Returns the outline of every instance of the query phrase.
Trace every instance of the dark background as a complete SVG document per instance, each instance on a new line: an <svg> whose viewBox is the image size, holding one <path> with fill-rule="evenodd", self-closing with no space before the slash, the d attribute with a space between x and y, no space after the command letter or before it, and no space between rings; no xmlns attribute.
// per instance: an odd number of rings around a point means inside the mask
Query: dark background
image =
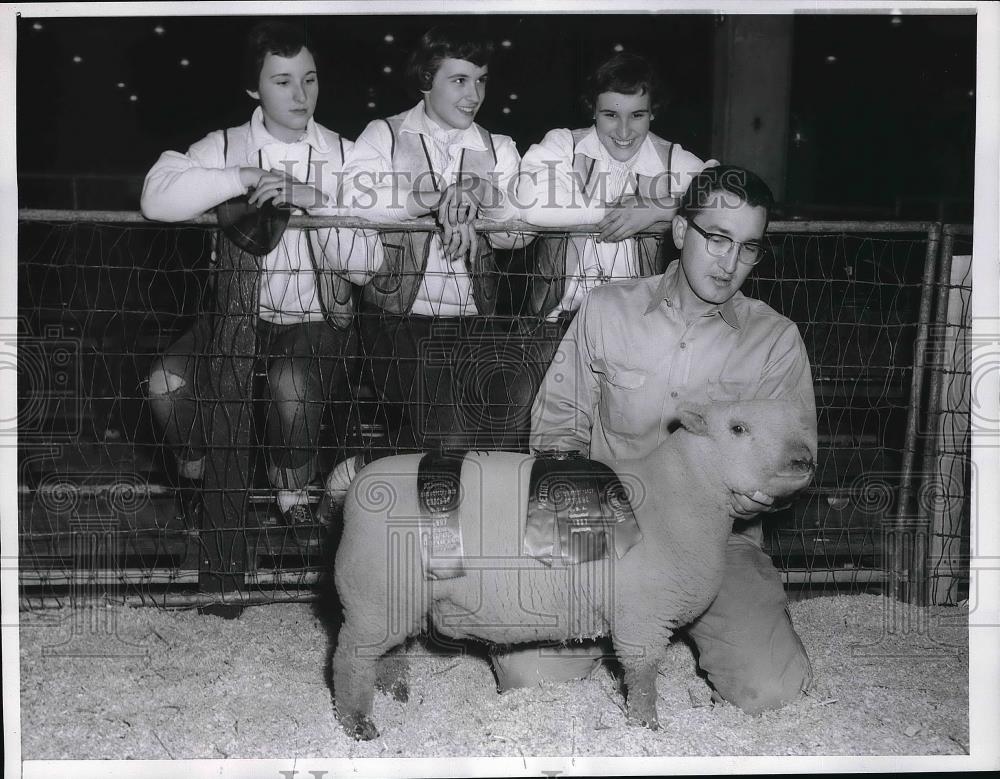
<svg viewBox="0 0 1000 779"><path fill-rule="evenodd" d="M794 21L791 100L785 214L832 214L971 219L974 161L976 16L821 15L798 15ZM17 123L21 206L70 206L67 175L113 176L76 189L78 207L136 207L137 183L164 148L182 150L212 130L245 122L254 104L240 88L241 37L259 17L194 17L19 19ZM671 102L657 116L652 130L706 158L712 155L713 14L627 14L476 16L484 31L497 42L488 96L478 120L491 130L513 136L522 154L550 128L590 124L578 101L587 72L618 45L651 58L668 86ZM402 84L406 54L423 31L443 16L301 16L320 50L321 88L316 120L354 139L370 119L403 111L417 101Z"/></svg>

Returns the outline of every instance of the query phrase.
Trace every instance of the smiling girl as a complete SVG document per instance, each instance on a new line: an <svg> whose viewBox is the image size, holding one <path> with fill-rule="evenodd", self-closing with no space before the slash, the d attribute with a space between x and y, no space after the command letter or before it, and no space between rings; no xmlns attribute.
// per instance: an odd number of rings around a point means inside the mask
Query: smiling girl
<svg viewBox="0 0 1000 779"><path fill-rule="evenodd" d="M597 235L579 235L538 241L531 299L532 314L566 324L591 288L610 280L652 275L663 270L659 249L662 234L676 212L678 201L692 177L706 166L696 155L649 131L659 107L659 82L647 60L632 53L619 53L599 65L590 78L584 102L593 119L592 127L581 129L552 129L524 155L517 194L524 220L539 226L566 227L597 225Z"/></svg>
<svg viewBox="0 0 1000 779"><path fill-rule="evenodd" d="M477 217L499 222L515 219L519 213L508 196L518 172L520 157L511 137L490 132L474 121L486 98L493 45L478 26L440 25L424 33L411 55L407 76L420 101L407 111L371 122L358 138L346 168L345 197L357 215L373 221L405 222L432 215L441 230L385 230L380 234L385 257L364 282L359 321L361 341L382 408L402 420L390 433L390 444L398 450L449 447L496 448L504 433L490 421L507 413L503 403L494 411L478 403L491 395L492 367L462 356L493 350L493 328L503 324L488 317L496 312L498 270L493 248L511 248L519 238L499 231L478 236L472 225Z"/></svg>

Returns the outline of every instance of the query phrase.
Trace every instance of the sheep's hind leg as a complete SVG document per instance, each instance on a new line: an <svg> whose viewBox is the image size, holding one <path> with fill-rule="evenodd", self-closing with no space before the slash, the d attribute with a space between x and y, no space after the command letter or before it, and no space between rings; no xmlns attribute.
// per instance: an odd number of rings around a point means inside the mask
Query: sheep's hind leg
<svg viewBox="0 0 1000 779"><path fill-rule="evenodd" d="M371 717L377 662L381 654L392 647L382 647L380 652L377 642L367 642L356 638L349 624L345 623L340 633L332 662L333 691L337 716L345 732L355 740L370 740L378 737L379 733Z"/></svg>
<svg viewBox="0 0 1000 779"><path fill-rule="evenodd" d="M384 693L389 694L397 701L406 702L409 696L408 677L408 663L402 652L402 646L378 660L376 668L376 676L375 685L377 689Z"/></svg>

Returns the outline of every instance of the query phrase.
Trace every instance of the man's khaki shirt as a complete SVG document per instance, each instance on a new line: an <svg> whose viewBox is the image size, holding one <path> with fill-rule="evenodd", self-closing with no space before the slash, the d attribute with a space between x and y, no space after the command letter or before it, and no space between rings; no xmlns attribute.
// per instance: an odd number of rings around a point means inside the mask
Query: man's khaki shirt
<svg viewBox="0 0 1000 779"><path fill-rule="evenodd" d="M686 320L673 298L679 265L675 260L663 275L614 282L595 289L586 297L557 352L533 404L530 443L532 449L576 450L597 460L637 458L650 453L665 439L680 401L739 400L771 398L797 398L815 419L815 401L809 360L796 324L764 303L740 294L706 314Z"/></svg>

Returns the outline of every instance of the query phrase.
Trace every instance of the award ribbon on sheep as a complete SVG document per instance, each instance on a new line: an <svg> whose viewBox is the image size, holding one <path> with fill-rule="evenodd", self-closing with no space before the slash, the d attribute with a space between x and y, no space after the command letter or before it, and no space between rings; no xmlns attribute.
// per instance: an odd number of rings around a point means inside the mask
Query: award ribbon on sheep
<svg viewBox="0 0 1000 779"><path fill-rule="evenodd" d="M421 515L420 520L420 544L426 579L443 579L464 576L463 549L461 526L461 471L466 452L425 453L418 466L417 485Z"/></svg>
<svg viewBox="0 0 1000 779"><path fill-rule="evenodd" d="M541 452L532 465L526 523L522 547L523 553L551 566L554 559L560 559L566 564L582 563L606 558L612 545L619 560L642 536L634 516L626 488L611 468L576 453L557 453Z"/></svg>

